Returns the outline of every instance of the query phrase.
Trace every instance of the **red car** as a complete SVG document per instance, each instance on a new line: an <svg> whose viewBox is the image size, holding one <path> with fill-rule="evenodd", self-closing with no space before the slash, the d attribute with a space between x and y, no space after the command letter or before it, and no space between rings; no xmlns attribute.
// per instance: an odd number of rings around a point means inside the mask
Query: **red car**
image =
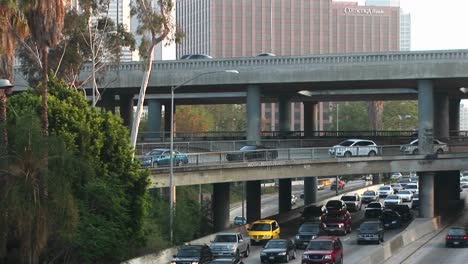
<svg viewBox="0 0 468 264"><path fill-rule="evenodd" d="M346 184L347 183L341 180L339 180L338 183L338 190L343 190ZM335 181L331 183L330 188L332 190L336 190L336 181Z"/></svg>
<svg viewBox="0 0 468 264"><path fill-rule="evenodd" d="M329 212L326 217L324 222L326 226L326 229L329 234L334 234L336 233L344 235L351 232L352 221L351 220L351 214L347 211L343 212L345 213L341 212L331 213Z"/></svg>
<svg viewBox="0 0 468 264"><path fill-rule="evenodd" d="M344 253L343 246L339 238L334 236L322 236L310 241L302 256L301 264L320 263L343 263L343 255Z"/></svg>

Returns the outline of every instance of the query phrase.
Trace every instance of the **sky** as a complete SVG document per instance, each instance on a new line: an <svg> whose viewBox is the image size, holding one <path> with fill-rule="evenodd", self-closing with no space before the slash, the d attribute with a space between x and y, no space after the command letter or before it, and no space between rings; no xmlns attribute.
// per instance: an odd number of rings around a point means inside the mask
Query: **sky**
<svg viewBox="0 0 468 264"><path fill-rule="evenodd" d="M468 0L400 0L400 5L403 10L411 14L411 50L435 50L458 49L468 49ZM358 2L364 6L365 0L341 0L339 1Z"/></svg>

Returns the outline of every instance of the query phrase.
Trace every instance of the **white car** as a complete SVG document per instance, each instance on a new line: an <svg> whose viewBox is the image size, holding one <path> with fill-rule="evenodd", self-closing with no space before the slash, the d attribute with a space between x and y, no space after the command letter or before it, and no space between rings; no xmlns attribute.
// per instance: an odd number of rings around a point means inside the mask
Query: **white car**
<svg viewBox="0 0 468 264"><path fill-rule="evenodd" d="M402 190L400 191L399 191L397 195L401 198L403 202L411 202L413 199L413 192L409 190Z"/></svg>
<svg viewBox="0 0 468 264"><path fill-rule="evenodd" d="M324 184L317 184L317 190L324 190Z"/></svg>
<svg viewBox="0 0 468 264"><path fill-rule="evenodd" d="M387 197L389 195L393 195L394 193L393 188L389 185L385 185L380 187L379 187L378 191L379 195L379 197Z"/></svg>
<svg viewBox="0 0 468 264"><path fill-rule="evenodd" d="M419 154L418 143L418 139L412 141L408 144L403 145L400 147L400 151L404 154L412 154L416 155ZM433 152L439 154L450 151L449 150L447 144L436 139L434 139L433 142Z"/></svg>
<svg viewBox="0 0 468 264"><path fill-rule="evenodd" d="M393 179L395 179L396 180L401 178L402 176L403 175L399 172L395 172L397 173L392 173L390 178Z"/></svg>
<svg viewBox="0 0 468 264"><path fill-rule="evenodd" d="M298 197L294 195L291 195L291 204L294 205L295 205L298 199Z"/></svg>
<svg viewBox="0 0 468 264"><path fill-rule="evenodd" d="M337 157L365 156L376 156L379 152L377 146L374 142L370 140L356 139L348 139L336 145L329 149L329 155Z"/></svg>
<svg viewBox="0 0 468 264"><path fill-rule="evenodd" d="M416 183L410 183L406 185L405 190L409 190L410 191L414 194L414 193L418 192L418 184Z"/></svg>
<svg viewBox="0 0 468 264"><path fill-rule="evenodd" d="M464 179L460 180L460 187L464 188L468 188L468 179Z"/></svg>
<svg viewBox="0 0 468 264"><path fill-rule="evenodd" d="M394 205L398 205L402 204L402 200L400 196L396 195L389 195L385 198L384 202L384 206L387 207Z"/></svg>

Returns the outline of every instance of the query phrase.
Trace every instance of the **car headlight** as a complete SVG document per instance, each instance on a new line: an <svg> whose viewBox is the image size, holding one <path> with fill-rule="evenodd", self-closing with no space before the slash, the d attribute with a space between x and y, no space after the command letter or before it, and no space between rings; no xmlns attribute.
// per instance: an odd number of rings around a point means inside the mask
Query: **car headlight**
<svg viewBox="0 0 468 264"><path fill-rule="evenodd" d="M171 260L170 264L176 264L176 262L172 261Z"/></svg>
<svg viewBox="0 0 468 264"><path fill-rule="evenodd" d="M234 250L235 249L235 245L229 245L226 247L230 250Z"/></svg>
<svg viewBox="0 0 468 264"><path fill-rule="evenodd" d="M195 262L191 262L191 264L200 264L199 261L193 261Z"/></svg>
<svg viewBox="0 0 468 264"><path fill-rule="evenodd" d="M281 252L277 255L283 256L286 255L286 252Z"/></svg>
<svg viewBox="0 0 468 264"><path fill-rule="evenodd" d="M262 256L266 256L266 253L262 252L259 254Z"/></svg>
<svg viewBox="0 0 468 264"><path fill-rule="evenodd" d="M338 227L341 228L344 226L341 222L339 225L338 223Z"/></svg>
<svg viewBox="0 0 468 264"><path fill-rule="evenodd" d="M393 221L390 223L395 224L397 223L397 221Z"/></svg>
<svg viewBox="0 0 468 264"><path fill-rule="evenodd" d="M324 259L331 259L331 255L329 253L328 255L324 255Z"/></svg>
<svg viewBox="0 0 468 264"><path fill-rule="evenodd" d="M297 235L296 234L295 239L299 240L301 238L299 237L301 236Z"/></svg>

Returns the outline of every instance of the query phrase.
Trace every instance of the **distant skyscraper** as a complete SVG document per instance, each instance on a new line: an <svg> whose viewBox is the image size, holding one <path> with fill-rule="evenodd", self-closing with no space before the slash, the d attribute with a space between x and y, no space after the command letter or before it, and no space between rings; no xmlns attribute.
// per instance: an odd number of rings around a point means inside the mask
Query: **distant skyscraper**
<svg viewBox="0 0 468 264"><path fill-rule="evenodd" d="M216 57L227 57L254 56L260 53L269 52L279 55L325 54L367 52L396 51L400 50L400 7L389 4L382 6L360 6L355 2L335 2L331 0L229 0L177 0L177 23L182 29L186 36L182 43L177 46L177 58L185 54L203 53ZM278 130L277 108L275 103L262 104L262 119L266 121L264 129L269 130ZM295 130L303 130L303 105L299 103L293 103L291 114L291 127ZM320 125L317 129L323 130L323 125L330 120L324 113L328 107L328 103L320 103L318 120Z"/></svg>

